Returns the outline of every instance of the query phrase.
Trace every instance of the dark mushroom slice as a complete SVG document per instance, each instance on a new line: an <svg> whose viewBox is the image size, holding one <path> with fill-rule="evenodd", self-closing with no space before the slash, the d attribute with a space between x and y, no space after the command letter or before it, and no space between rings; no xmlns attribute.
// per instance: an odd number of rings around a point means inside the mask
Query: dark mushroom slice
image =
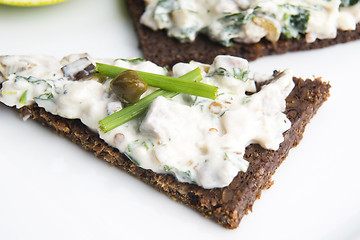
<svg viewBox="0 0 360 240"><path fill-rule="evenodd" d="M78 80L89 76L96 71L93 71L95 67L92 63L87 57L84 57L77 60L62 67L61 69L64 75L64 77L66 77L71 80Z"/></svg>

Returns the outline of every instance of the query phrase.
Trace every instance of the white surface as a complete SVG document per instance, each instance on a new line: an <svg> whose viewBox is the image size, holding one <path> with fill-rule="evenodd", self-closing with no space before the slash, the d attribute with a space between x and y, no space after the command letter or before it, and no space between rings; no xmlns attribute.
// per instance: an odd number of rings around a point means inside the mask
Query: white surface
<svg viewBox="0 0 360 240"><path fill-rule="evenodd" d="M143 183L97 159L70 142L53 134L33 121L23 122L14 111L0 104L1 119L0 156L0 240L25 239L121 239L128 237L154 239L236 239L360 239L360 174L359 137L359 108L360 70L359 65L360 41L320 50L264 58L252 63L252 69L268 73L275 69L292 68L298 76L322 76L324 81L330 81L332 86L330 99L323 106L307 128L303 141L293 150L274 176L275 183L270 190L263 192L261 199L256 202L252 213L245 216L237 230L226 230L195 212L155 191ZM138 42L123 2L115 0L71 0L66 3L52 6L35 8L21 8L0 6L0 54L48 54L60 57L69 53L86 51L97 57L137 57L142 56L137 47Z"/></svg>

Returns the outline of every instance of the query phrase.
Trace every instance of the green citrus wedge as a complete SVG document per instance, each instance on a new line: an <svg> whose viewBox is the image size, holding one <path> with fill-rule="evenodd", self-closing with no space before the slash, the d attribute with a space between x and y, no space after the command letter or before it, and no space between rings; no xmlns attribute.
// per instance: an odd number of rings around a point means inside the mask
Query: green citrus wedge
<svg viewBox="0 0 360 240"><path fill-rule="evenodd" d="M0 0L0 4L3 4L17 6L37 6L53 4L63 2L67 0Z"/></svg>

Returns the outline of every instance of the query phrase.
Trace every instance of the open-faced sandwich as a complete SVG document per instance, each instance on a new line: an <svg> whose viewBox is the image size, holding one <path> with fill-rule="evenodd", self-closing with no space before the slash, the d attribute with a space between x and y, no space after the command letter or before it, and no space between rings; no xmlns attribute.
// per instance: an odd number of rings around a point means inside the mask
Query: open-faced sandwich
<svg viewBox="0 0 360 240"><path fill-rule="evenodd" d="M272 185L271 177L288 154L289 150L300 142L306 125L329 95L329 84L318 80L304 80L294 77L290 70L275 71L269 74L252 73L245 59L225 55L217 56L211 65L195 62L175 64L170 73L165 69L143 59L93 60L88 54L76 54L65 57L61 60L46 56L0 56L0 102L16 109L24 119L32 118L59 134L66 137L102 159L124 170L178 201L187 205L228 228L236 228L244 215L250 210L263 189L268 189Z"/></svg>
<svg viewBox="0 0 360 240"><path fill-rule="evenodd" d="M240 56L250 61L262 56L302 50L320 48L353 40L360 38L360 2L356 0L352 1L346 0L196 0L128 0L128 6L138 33L141 47L145 54L146 58L158 64L171 66L178 62L186 62L193 60L207 63L211 63L214 57L221 54Z"/></svg>

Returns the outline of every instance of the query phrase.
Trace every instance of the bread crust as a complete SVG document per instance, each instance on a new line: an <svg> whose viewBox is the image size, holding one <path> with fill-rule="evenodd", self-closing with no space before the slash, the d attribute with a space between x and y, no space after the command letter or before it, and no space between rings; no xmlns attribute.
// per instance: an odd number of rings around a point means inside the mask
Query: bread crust
<svg viewBox="0 0 360 240"><path fill-rule="evenodd" d="M356 40L360 38L360 24L358 24L356 30L352 31L338 31L337 37L333 39L317 40L312 43L307 43L304 37L299 39L281 40L274 43L268 41L264 39L257 43L251 44L246 44L236 43L231 47L226 47L218 43L211 41L207 36L199 35L193 43L181 43L177 40L166 36L166 31L154 31L140 23L140 18L146 8L143 0L127 0L129 11L132 17L139 39L139 46L144 52L145 58L162 66L172 66L176 63L181 62L188 62L192 60L210 64L217 55L230 55L242 57L250 61L268 55L283 54L287 52L306 50L317 49L326 47L337 44Z"/></svg>
<svg viewBox="0 0 360 240"><path fill-rule="evenodd" d="M244 215L251 211L255 200L259 198L262 190L267 189L272 185L271 177L288 154L289 150L298 144L301 139L306 125L318 109L329 96L330 84L322 82L318 79L312 80L305 80L294 78L295 87L286 100L286 114L292 124L291 128L284 134L284 140L277 151L266 150L255 144L246 147L245 158L251 163L247 172L240 172L229 186L222 188L204 189L196 185L178 182L172 175L159 174L138 167L116 149L109 146L95 133L91 131L78 120L71 120L52 115L36 105L22 107L19 111L21 116L33 118L56 133L69 139L97 157L127 172L177 201L187 205L205 216L214 220L226 228L233 229L237 227Z"/></svg>

